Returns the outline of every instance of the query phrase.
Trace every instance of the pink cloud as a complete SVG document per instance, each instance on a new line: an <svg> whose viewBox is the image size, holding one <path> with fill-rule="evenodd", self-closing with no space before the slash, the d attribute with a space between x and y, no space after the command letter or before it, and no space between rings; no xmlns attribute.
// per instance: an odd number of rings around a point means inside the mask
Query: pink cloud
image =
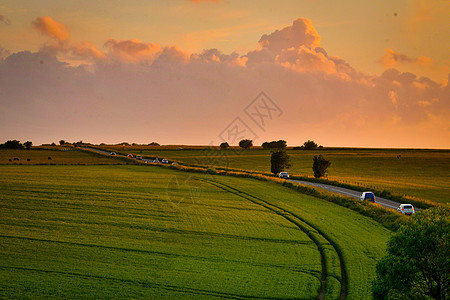
<svg viewBox="0 0 450 300"><path fill-rule="evenodd" d="M280 30L277 30L271 34L267 34L263 35L259 41L260 45L264 48L266 48L276 54L281 53L282 50L292 48L297 48L304 46L310 49L313 49L320 46L321 36L317 32L312 23L309 19L305 18L299 18L294 20L292 26L288 26Z"/></svg>
<svg viewBox="0 0 450 300"><path fill-rule="evenodd" d="M326 145L413 147L449 147L450 86L390 68L379 76L370 76L356 70L342 58L330 55L319 45L320 37L309 19L297 19L293 25L261 37L261 47L241 56L235 52L226 54L217 49L207 49L200 53L188 53L176 46L165 46L133 39L118 40L110 39L105 42L103 52L87 41L71 45L69 38L53 37L58 41L36 53L22 52L9 55L0 63L0 125L0 135L8 139L19 138L26 132L42 142L61 139L76 140L82 139L94 142L118 142L125 140L140 142L155 140L161 143L189 143L206 144L212 141L218 142L217 136L244 108L263 89L285 113L280 120L275 120L263 131L258 132L262 140L285 138L291 144L298 144L311 137ZM87 59L91 66L75 66L62 62L74 58Z"/></svg>
<svg viewBox="0 0 450 300"><path fill-rule="evenodd" d="M48 16L40 17L36 18L32 23L37 30L46 35L61 42L68 40L70 36L69 30L65 25L54 20Z"/></svg>
<svg viewBox="0 0 450 300"><path fill-rule="evenodd" d="M381 64L385 67L390 68L390 67L394 67L400 64L404 64L423 65L428 63L432 60L430 58L423 56L417 57L419 58L410 57L404 54L398 53L391 49L385 49L385 53L384 55L380 60Z"/></svg>

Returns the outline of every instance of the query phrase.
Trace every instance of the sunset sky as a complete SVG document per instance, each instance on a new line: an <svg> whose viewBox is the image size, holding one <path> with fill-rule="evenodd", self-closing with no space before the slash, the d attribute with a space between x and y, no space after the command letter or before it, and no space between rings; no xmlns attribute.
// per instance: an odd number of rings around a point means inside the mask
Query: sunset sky
<svg viewBox="0 0 450 300"><path fill-rule="evenodd" d="M310 138L325 146L450 148L450 88L448 84L450 69L450 1L406 1L294 0L290 1L238 0L197 1L181 0L151 1L16 1L0 1L0 143L10 139L31 140L35 144L57 142L61 139L97 143L133 142L146 144L154 141L164 144L218 144L224 140L237 145L237 140L230 137L230 129L239 132L238 137L252 138L257 146L266 141L284 139L291 145L299 145ZM267 99L256 98L262 91Z"/></svg>

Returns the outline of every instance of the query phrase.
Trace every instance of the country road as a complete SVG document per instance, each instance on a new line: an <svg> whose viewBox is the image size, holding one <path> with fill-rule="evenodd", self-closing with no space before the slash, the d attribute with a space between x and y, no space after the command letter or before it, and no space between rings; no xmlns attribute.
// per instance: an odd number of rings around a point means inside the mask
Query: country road
<svg viewBox="0 0 450 300"><path fill-rule="evenodd" d="M361 195L361 192L345 188L338 187L331 185L306 181L297 180L289 179L289 181L320 188L324 189L328 191L336 193L341 195L348 196L359 199ZM387 199L376 196L376 203L388 208L395 209L399 207L400 203ZM100 153L106 155L110 155L110 152L88 147L82 147L82 148Z"/></svg>
<svg viewBox="0 0 450 300"><path fill-rule="evenodd" d="M345 188L338 187L330 185L324 184L305 181L295 180L290 180L288 181L299 183L304 185L308 185L324 189L328 191L340 194L346 196L348 196L359 199L361 195L361 192ZM396 209L399 207L400 203L396 202L383 198L379 197L376 195L376 203L377 203L385 207Z"/></svg>

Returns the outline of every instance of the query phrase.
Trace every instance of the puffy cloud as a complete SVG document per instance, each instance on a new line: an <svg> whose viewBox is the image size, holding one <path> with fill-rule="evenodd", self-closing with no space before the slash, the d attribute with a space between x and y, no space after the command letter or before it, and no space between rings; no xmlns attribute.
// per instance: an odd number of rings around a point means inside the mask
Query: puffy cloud
<svg viewBox="0 0 450 300"><path fill-rule="evenodd" d="M105 58L106 57L104 53L97 49L93 43L86 41L81 42L81 43L71 46L70 49L73 55L84 58L101 59Z"/></svg>
<svg viewBox="0 0 450 300"><path fill-rule="evenodd" d="M118 142L124 139L145 143L149 139L165 143L207 144L211 141L219 142L217 136L237 116L244 116L242 111L262 89L284 110L281 119L271 121L264 131L257 132L264 140L279 139L280 131L289 144L299 144L311 136L323 144L340 146L413 147L449 147L450 86L390 68L379 76L368 76L352 68L344 59L333 56L318 46L320 37L306 19L297 19L292 26L262 37L261 47L241 56L236 53L226 54L217 49L207 49L200 53L189 54L175 46L164 46L135 39L127 40L110 39L105 44L105 52L100 51L92 43L84 42L72 45L68 39L51 45L36 53L22 52L10 55L0 63L0 125L0 135L6 139L19 138L26 132L35 143L57 140L62 136L70 140L86 140L94 142ZM61 61L62 56L88 58L93 67L70 65Z"/></svg>
<svg viewBox="0 0 450 300"><path fill-rule="evenodd" d="M46 35L61 42L68 40L70 36L69 29L65 25L54 20L48 16L40 17L36 18L32 23L37 30Z"/></svg>
<svg viewBox="0 0 450 300"><path fill-rule="evenodd" d="M281 53L282 50L292 48L297 48L304 46L310 49L313 49L320 46L320 42L321 38L314 27L310 19L304 18L299 18L293 21L293 25L284 28L267 35L263 35L259 41L260 45L264 48L268 49L274 53L277 54Z"/></svg>
<svg viewBox="0 0 450 300"><path fill-rule="evenodd" d="M2 14L0 11L0 23L7 24L5 25L10 25L11 23L11 21L3 15Z"/></svg>
<svg viewBox="0 0 450 300"><path fill-rule="evenodd" d="M419 58L408 57L408 56L404 54L398 53L391 49L385 49L385 53L384 55L380 60L381 64L385 67L389 68L397 66L397 65L406 63L411 64L416 64L421 65L426 64L430 62L430 58L423 56L417 57Z"/></svg>
<svg viewBox="0 0 450 300"><path fill-rule="evenodd" d="M0 46L0 61L7 57L8 55L9 57L10 51Z"/></svg>
<svg viewBox="0 0 450 300"><path fill-rule="evenodd" d="M161 45L152 43L144 43L137 39L121 40L110 39L104 43L104 47L108 49L108 56L118 59L125 62L133 62L146 61L152 63L161 53L163 49Z"/></svg>
<svg viewBox="0 0 450 300"><path fill-rule="evenodd" d="M304 46L297 48L293 48L282 50L281 54L277 56L277 61L281 64L299 71L309 71L314 72L318 71L323 72L329 74L336 73L336 68L335 63L328 58L323 52L317 52L308 48Z"/></svg>

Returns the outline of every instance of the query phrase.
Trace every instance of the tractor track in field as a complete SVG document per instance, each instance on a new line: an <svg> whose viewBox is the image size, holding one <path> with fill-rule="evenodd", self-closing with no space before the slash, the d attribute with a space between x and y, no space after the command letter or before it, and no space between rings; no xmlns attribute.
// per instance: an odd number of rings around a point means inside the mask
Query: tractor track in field
<svg viewBox="0 0 450 300"><path fill-rule="evenodd" d="M339 299L342 300L346 299L348 290L348 279L347 272L343 256L339 246L325 233L306 220L295 214L285 209L264 200L258 197L225 184L213 180L199 179L205 182L215 186L223 190L238 196L252 202L269 210L284 218L293 224L306 234L314 243L316 245L321 257L321 286L318 297L321 300L325 298L327 287L327 277L329 276L334 277L328 274L326 262L326 257L324 247L314 235L307 227L311 227L331 245L338 256L341 270L340 289L340 294Z"/></svg>
<svg viewBox="0 0 450 300"><path fill-rule="evenodd" d="M215 297L219 298L238 299L282 299L284 298L270 297L259 297L213 291L202 289L174 286L176 285L169 285L156 283L146 282L148 281L135 280L96 275L86 274L76 272L48 270L32 268L28 268L12 266L0 266L0 269L13 270L51 274L56 274L60 275L77 277L89 279L105 280L114 282L131 284L138 285L149 288L155 288L178 292L197 296Z"/></svg>

